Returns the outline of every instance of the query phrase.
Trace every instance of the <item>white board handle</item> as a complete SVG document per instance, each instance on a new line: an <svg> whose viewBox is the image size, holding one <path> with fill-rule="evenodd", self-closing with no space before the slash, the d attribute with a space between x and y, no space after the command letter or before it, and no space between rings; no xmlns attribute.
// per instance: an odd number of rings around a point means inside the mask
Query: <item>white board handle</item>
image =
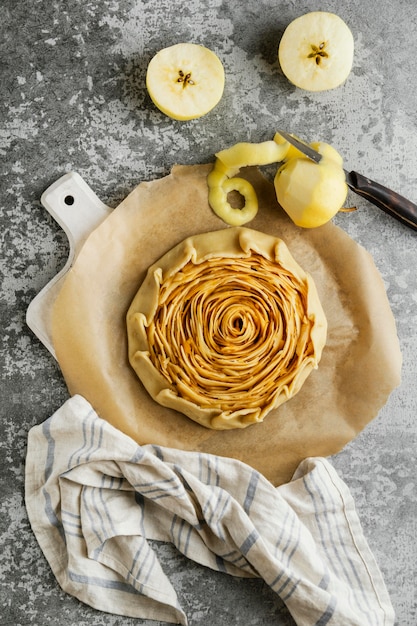
<svg viewBox="0 0 417 626"><path fill-rule="evenodd" d="M26 323L56 359L52 339L51 318L52 308L65 276L90 233L108 216L112 209L103 203L78 173L71 172L61 177L44 192L41 197L41 203L62 228L68 237L69 245L69 256L64 267L37 295L29 305L26 315Z"/></svg>

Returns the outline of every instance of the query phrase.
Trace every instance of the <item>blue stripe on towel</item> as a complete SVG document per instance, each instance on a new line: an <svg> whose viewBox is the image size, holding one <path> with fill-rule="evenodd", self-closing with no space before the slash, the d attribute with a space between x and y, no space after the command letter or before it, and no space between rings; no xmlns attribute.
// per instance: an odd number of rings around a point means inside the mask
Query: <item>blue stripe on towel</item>
<svg viewBox="0 0 417 626"><path fill-rule="evenodd" d="M55 456L55 441L51 433L51 421L48 420L42 424L42 432L47 442L47 448L44 474L45 475L45 485L52 474ZM57 529L61 537L61 539L65 541L65 534L61 523L56 514L54 507L53 508L51 497L45 486L42 486L42 493L44 497L44 511L51 525Z"/></svg>
<svg viewBox="0 0 417 626"><path fill-rule="evenodd" d="M332 559L332 565L338 575L338 572L342 572L342 577L348 582L348 588L347 597L352 607L358 606L363 613L367 616L367 626L371 626L379 622L375 611L370 609L369 601L361 582L361 576L358 571L350 556L338 526L331 523L329 518L329 514L335 511L333 506L333 510L329 509L329 502L334 501L334 494L329 491L322 480L318 481L314 472L312 472L304 477L304 483L312 501L320 534L320 539L325 553L330 557L331 552L335 557L335 561ZM353 594L352 589L359 591ZM324 490L325 488L328 495L325 495Z"/></svg>
<svg viewBox="0 0 417 626"><path fill-rule="evenodd" d="M55 453L55 441L52 435L51 430L51 421L47 419L42 425L42 432L47 442L47 449L45 467L45 483L51 475L53 468L54 459Z"/></svg>
<svg viewBox="0 0 417 626"><path fill-rule="evenodd" d="M120 581L105 579L93 576L81 575L69 570L68 573L70 580L71 580L80 584L89 585L95 586L108 589L113 589L124 592L132 594L138 594L137 590L131 585L127 583Z"/></svg>
<svg viewBox="0 0 417 626"><path fill-rule="evenodd" d="M247 555L250 550L257 541L259 538L259 534L255 528L248 536L240 547L240 550L242 554Z"/></svg>
<svg viewBox="0 0 417 626"><path fill-rule="evenodd" d="M337 602L337 600L333 595L330 600L330 602L326 610L320 618L315 624L314 626L326 626L333 616L336 608Z"/></svg>
<svg viewBox="0 0 417 626"><path fill-rule="evenodd" d="M183 486L174 474L169 478L162 479L158 481L154 479L152 481L140 482L135 482L132 486L135 490L141 492L142 496L148 497L152 500L156 500L167 497L178 497L183 491Z"/></svg>
<svg viewBox="0 0 417 626"><path fill-rule="evenodd" d="M253 471L250 478L247 489L245 499L243 503L243 508L245 512L249 515L251 506L255 497L258 483L259 481L259 472Z"/></svg>

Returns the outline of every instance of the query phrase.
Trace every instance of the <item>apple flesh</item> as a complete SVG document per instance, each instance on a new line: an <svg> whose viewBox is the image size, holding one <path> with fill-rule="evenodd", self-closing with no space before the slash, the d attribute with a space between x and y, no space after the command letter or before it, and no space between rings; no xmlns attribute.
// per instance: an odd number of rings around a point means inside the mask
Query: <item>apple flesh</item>
<svg viewBox="0 0 417 626"><path fill-rule="evenodd" d="M224 68L219 58L214 52L203 46L190 43L180 43L161 50L152 58L147 68L146 83L148 92L154 104L166 115L177 120L184 121L198 118L206 114L216 106L223 95L225 80Z"/></svg>
<svg viewBox="0 0 417 626"><path fill-rule="evenodd" d="M340 155L329 144L312 144L316 149L321 147L320 152L326 154L319 164L305 157L300 158L294 157L285 162L278 170L274 179L274 185L278 202L296 225L306 228L314 228L322 225L329 221L342 207L346 199L348 189Z"/></svg>
<svg viewBox="0 0 417 626"><path fill-rule="evenodd" d="M354 39L351 31L345 22L336 14L323 11L313 11L300 16L291 22L286 28L279 44L278 57L282 71L289 81L299 88L310 91L322 91L336 88L345 82L352 68L354 53Z"/></svg>

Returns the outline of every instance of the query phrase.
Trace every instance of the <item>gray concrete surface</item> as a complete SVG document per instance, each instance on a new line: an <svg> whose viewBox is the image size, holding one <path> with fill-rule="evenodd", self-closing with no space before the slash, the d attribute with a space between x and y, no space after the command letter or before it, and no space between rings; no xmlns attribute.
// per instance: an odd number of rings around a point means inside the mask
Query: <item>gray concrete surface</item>
<svg viewBox="0 0 417 626"><path fill-rule="evenodd" d="M392 187L417 202L417 74L415 69L417 16L414 0L367 0L304 2L261 0L191 0L186 3L173 0L2 0L0 7L0 171L1 385L0 622L5 625L126 625L141 622L96 612L60 591L29 527L23 500L24 464L28 429L47 418L69 396L57 364L25 324L25 312L30 301L64 264L69 249L65 235L40 204L40 195L52 182L71 169L79 172L104 202L114 207L140 182L167 174L174 163L192 164L211 161L215 151L239 141L269 140L279 126L310 138L328 141L344 155L346 164ZM397 614L397 626L413 626L417 623L416 474L417 420L417 235L363 200L351 197L359 209L354 215L339 215L334 220L371 253L384 280L396 320L404 361L402 382L376 419L332 461L353 493L366 535L383 573ZM259 581L240 581L210 571L177 557L169 546L158 547L164 568L169 571L191 625L288 626L293 623L280 601ZM313 95L293 88L282 75L276 57L277 47L286 24L305 11L317 9L335 11L350 25L356 42L354 66L347 83L337 90ZM158 49L180 41L191 41L209 46L222 58L226 72L225 95L216 109L200 120L184 123L170 121L152 106L143 83L148 61Z"/></svg>

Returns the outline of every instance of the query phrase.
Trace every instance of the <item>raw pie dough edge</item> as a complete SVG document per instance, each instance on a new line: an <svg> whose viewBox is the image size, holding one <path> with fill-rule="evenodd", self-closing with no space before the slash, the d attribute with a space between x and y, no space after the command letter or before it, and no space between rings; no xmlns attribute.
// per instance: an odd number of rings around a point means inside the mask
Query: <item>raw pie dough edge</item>
<svg viewBox="0 0 417 626"><path fill-rule="evenodd" d="M308 272L304 271L292 256L285 242L277 237L245 227L230 227L188 237L175 246L149 267L146 277L135 296L129 308L126 318L128 342L129 362L147 391L153 399L161 405L178 411L206 428L217 430L241 429L263 420L267 414L297 394L313 369L317 369L326 340L327 332L327 322L314 281ZM256 253L288 270L305 289L306 297L306 306L305 311L309 327L309 354L304 356L297 371L286 384L280 385L267 407L254 409L239 408L230 412L215 406L199 406L197 395L195 401L180 396L176 390L154 365L150 357L147 333L146 329L152 321L158 306L160 284L174 276L189 262L197 265L207 260L219 257L240 259L249 257L252 253Z"/></svg>

